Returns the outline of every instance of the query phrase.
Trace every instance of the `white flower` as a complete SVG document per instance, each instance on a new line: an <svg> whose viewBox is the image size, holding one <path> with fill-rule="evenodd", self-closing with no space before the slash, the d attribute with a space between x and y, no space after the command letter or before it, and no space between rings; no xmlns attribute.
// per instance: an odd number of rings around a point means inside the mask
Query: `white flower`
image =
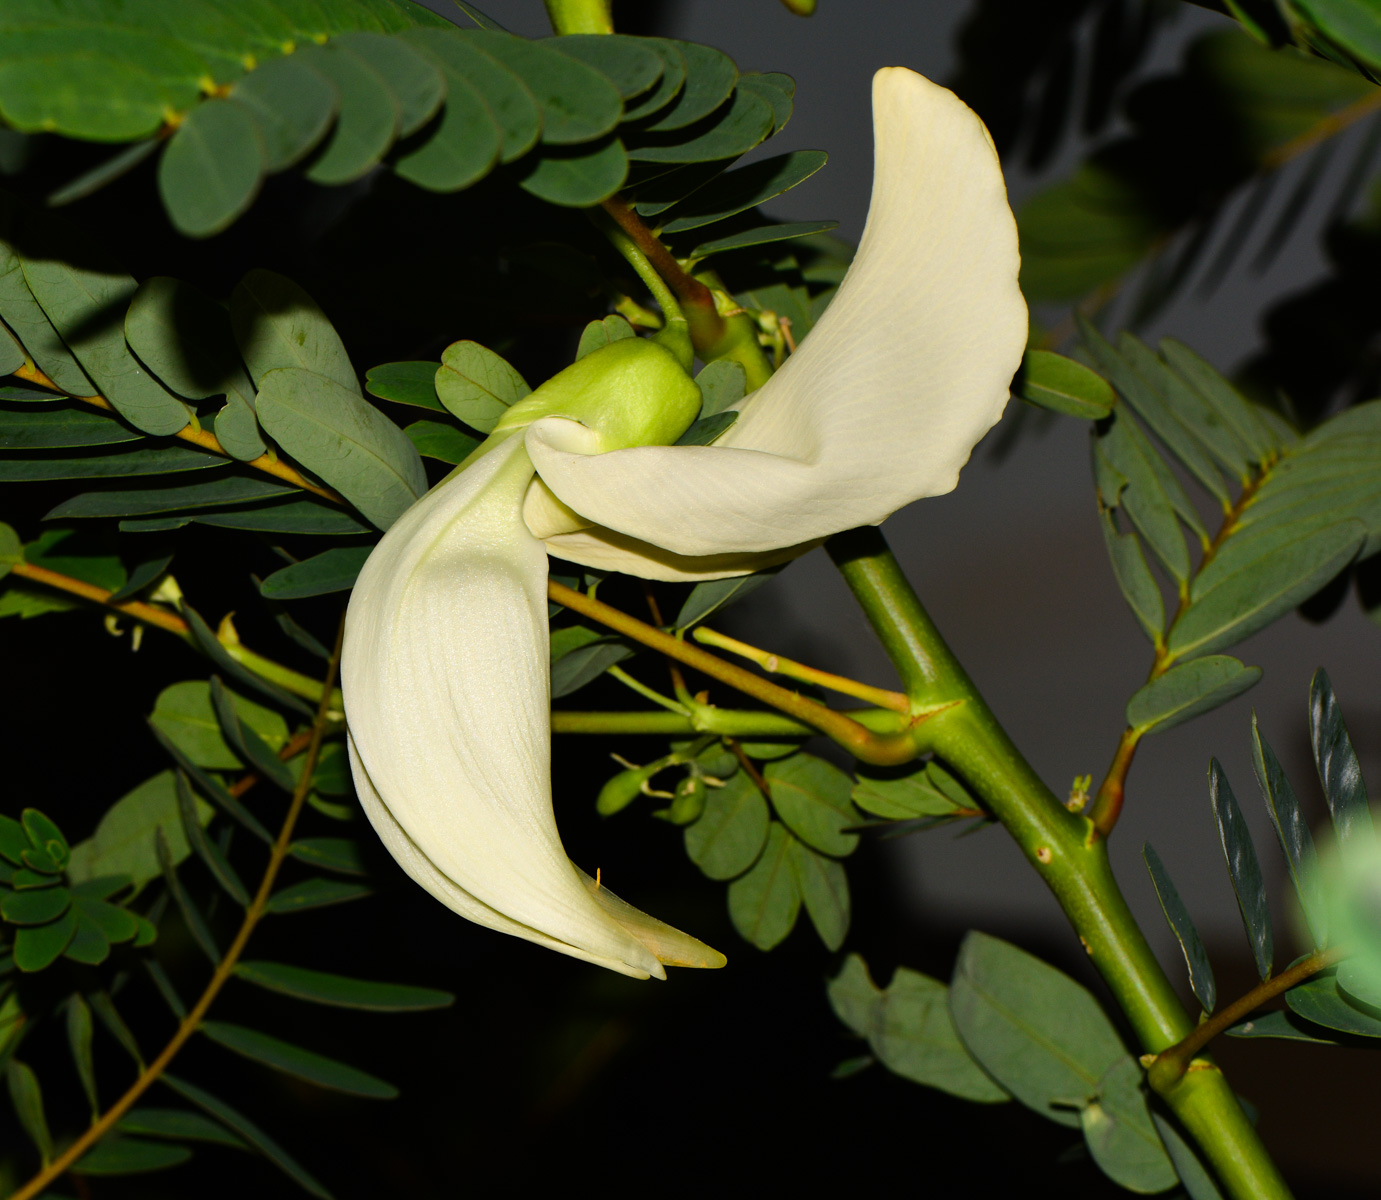
<svg viewBox="0 0 1381 1200"><path fill-rule="evenodd" d="M656 425L629 436L630 404L622 394L600 398L623 428L613 436L598 405L556 406L565 416L542 415L542 403L494 433L486 452L411 508L380 541L355 586L348 613L342 675L355 780L367 815L402 868L440 901L474 921L636 977L664 976L663 965L719 966L723 955L619 901L569 862L557 832L551 799L546 554L653 579L697 579L744 573L793 557L837 531L880 521L913 500L951 490L973 447L1000 416L1026 340L1027 314L1017 285L1018 247L997 155L978 117L950 92L903 68L888 68L874 77L875 173L869 220L855 260L827 313L776 375L741 404L737 423L712 447L641 444L675 437ZM687 409L670 426L679 429L695 414Z"/></svg>

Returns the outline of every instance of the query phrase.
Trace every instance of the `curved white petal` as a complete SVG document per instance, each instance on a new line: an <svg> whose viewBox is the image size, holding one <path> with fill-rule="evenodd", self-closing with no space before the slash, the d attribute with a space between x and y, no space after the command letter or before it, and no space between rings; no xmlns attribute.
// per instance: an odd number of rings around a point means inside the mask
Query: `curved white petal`
<svg viewBox="0 0 1381 1200"><path fill-rule="evenodd" d="M341 673L357 788L373 825L403 868L437 898L471 919L633 975L665 976L654 944L671 945L678 960L693 956L694 941L642 916L631 927L594 897L565 853L555 826L550 787L549 669L545 550L524 525L520 508L533 473L520 438L515 435L421 499L394 524L367 561L353 591L347 618ZM719 965L723 958L704 946L701 965Z"/></svg>
<svg viewBox="0 0 1381 1200"><path fill-rule="evenodd" d="M855 261L821 321L773 378L746 401L737 421L713 447L640 447L586 455L567 448L546 421L535 422L526 433L528 452L543 479L560 500L594 524L684 556L754 553L805 543L854 526L878 523L910 501L951 490L973 447L1001 415L1027 338L1027 312L1019 290L1017 235L995 150L979 118L951 92L904 68L887 68L874 76L875 176L868 222ZM640 573L636 555L622 569Z"/></svg>
<svg viewBox="0 0 1381 1200"><path fill-rule="evenodd" d="M619 572L650 580L683 583L695 583L750 574L790 561L819 545L823 539L815 539L802 544L758 553L730 553L692 556L682 555L601 526L590 526L585 529L543 537L548 550L554 556L592 569Z"/></svg>

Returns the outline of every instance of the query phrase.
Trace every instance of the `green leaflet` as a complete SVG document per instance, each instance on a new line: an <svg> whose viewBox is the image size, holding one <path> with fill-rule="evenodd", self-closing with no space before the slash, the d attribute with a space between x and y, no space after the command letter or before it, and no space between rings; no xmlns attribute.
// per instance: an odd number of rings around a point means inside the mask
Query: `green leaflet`
<svg viewBox="0 0 1381 1200"><path fill-rule="evenodd" d="M761 73L749 72L740 75L737 85L739 89L750 91L768 103L773 112L774 119L773 134L783 129L789 121L794 109L795 79L789 75L778 72Z"/></svg>
<svg viewBox="0 0 1381 1200"><path fill-rule="evenodd" d="M190 422L188 406L150 377L130 352L123 336L123 316L137 289L134 279L106 263L105 256L86 246L47 219L21 247L24 276L33 295L91 380L121 416L143 432L155 435L175 434ZM79 267L66 260L76 251L86 265Z"/></svg>
<svg viewBox="0 0 1381 1200"><path fill-rule="evenodd" d="M426 474L416 450L405 433L351 389L306 369L288 367L270 371L262 377L256 404L261 425L287 453L342 494L371 522L384 530L427 490Z"/></svg>
<svg viewBox="0 0 1381 1200"><path fill-rule="evenodd" d="M282 888L269 899L265 911L276 914L294 913L346 902L371 895L372 889L362 884L350 883L330 879L314 878Z"/></svg>
<svg viewBox="0 0 1381 1200"><path fill-rule="evenodd" d="M167 686L159 694L149 719L151 724L165 735L195 766L215 770L247 770L244 760L234 753L224 739L212 702L209 682L202 680L188 680ZM287 743L289 733L286 721L277 711L263 707L232 691L225 689L237 713L275 753Z"/></svg>
<svg viewBox="0 0 1381 1200"><path fill-rule="evenodd" d="M744 396L746 389L746 375L742 365L732 360L720 359L705 366L695 378L702 395L702 406L699 415L700 419L714 416L737 406Z"/></svg>
<svg viewBox="0 0 1381 1200"><path fill-rule="evenodd" d="M761 793L744 772L738 772L731 777L723 788L708 789L703 815L685 829L684 840L687 854L708 878L728 881L746 872L760 856L768 840L770 815L767 804Z"/></svg>
<svg viewBox="0 0 1381 1200"><path fill-rule="evenodd" d="M113 445L142 440L143 434L125 422L82 405L70 404L46 404L40 406L6 407L0 404L0 450L21 451Z"/></svg>
<svg viewBox="0 0 1381 1200"><path fill-rule="evenodd" d="M837 227L838 221L813 221L757 226L724 237L699 244L689 253L692 258L704 258L717 253L819 234Z"/></svg>
<svg viewBox="0 0 1381 1200"><path fill-rule="evenodd" d="M508 408L531 392L531 388L517 371L497 354L472 341L460 341L448 346L442 355L442 366L435 372L435 390L445 408L463 422L482 433L489 433Z"/></svg>
<svg viewBox="0 0 1381 1200"><path fill-rule="evenodd" d="M937 769L933 763L918 769L907 766L892 768L859 766L857 783L852 786L851 798L858 807L885 820L909 820L921 817L944 817L969 804L944 790L937 777Z"/></svg>
<svg viewBox="0 0 1381 1200"><path fill-rule="evenodd" d="M374 546L332 548L307 559L280 569L265 578L260 586L261 594L272 599L283 600L295 599L350 590Z"/></svg>
<svg viewBox="0 0 1381 1200"><path fill-rule="evenodd" d="M436 394L435 379L439 364L434 362L397 362L378 365L367 371L365 388L370 394L382 399L441 412L447 411Z"/></svg>
<svg viewBox="0 0 1381 1200"><path fill-rule="evenodd" d="M858 1035L866 1038L874 1054L890 1070L905 1078L980 1103L1000 1103L1009 1098L1008 1093L981 1069L961 1043L950 1014L947 985L904 967L898 968L886 990L877 988L861 956L852 954L828 986L828 996L837 1016Z"/></svg>
<svg viewBox="0 0 1381 1200"><path fill-rule="evenodd" d="M1108 509L1102 508L1100 524L1116 581L1135 618L1154 644L1159 644L1164 632L1165 610L1160 588L1149 567L1139 539L1135 532L1118 533L1114 517Z"/></svg>
<svg viewBox="0 0 1381 1200"><path fill-rule="evenodd" d="M802 753L768 764L764 771L771 795L772 804L782 822L800 839L815 849L836 857L848 856L858 846L858 833L844 832L848 827L858 824L862 818L851 802L852 781L844 772L822 759Z"/></svg>
<svg viewBox="0 0 1381 1200"><path fill-rule="evenodd" d="M1377 1038L1381 1036L1381 1018L1350 1003L1337 986L1337 970L1331 969L1285 992L1285 1000L1292 1013L1322 1027L1357 1036Z"/></svg>
<svg viewBox="0 0 1381 1200"><path fill-rule="evenodd" d="M544 39L542 44L572 57L593 68L616 86L622 99L629 100L644 94L658 82L663 72L663 58L644 39L615 34L611 35L576 34Z"/></svg>
<svg viewBox="0 0 1381 1200"><path fill-rule="evenodd" d="M400 39L370 32L353 32L334 37L332 45L344 48L371 68L382 78L397 102L399 113L398 136L408 137L424 127L440 109L447 95L447 83L442 73L432 61Z"/></svg>
<svg viewBox="0 0 1381 1200"><path fill-rule="evenodd" d="M542 130L543 114L534 95L520 77L458 31L445 31L418 31L403 35L409 43L445 67L449 92L457 78L465 83L464 93L458 112L443 114L442 127L435 136L454 142L451 155L479 158L492 155L482 149L466 151L463 144L467 128L486 141L490 135L483 128L482 119L486 118L497 128L500 141L498 159L507 164L534 148ZM474 93L483 100L479 109L474 106ZM454 131L447 131L447 123L454 120Z"/></svg>
<svg viewBox="0 0 1381 1200"><path fill-rule="evenodd" d="M1116 402L1116 395L1104 378L1081 363L1050 351L1028 349L1012 389L1030 403L1066 415L1093 420L1107 416Z"/></svg>
<svg viewBox="0 0 1381 1200"><path fill-rule="evenodd" d="M127 875L139 887L160 875L161 869L154 848L154 831L161 830L166 840L173 863L182 862L191 852L181 822L173 772L169 770L155 775L121 797L103 815L92 837L73 846L68 876L77 883L108 875ZM198 814L203 824L214 814L210 806L198 803Z"/></svg>
<svg viewBox="0 0 1381 1200"><path fill-rule="evenodd" d="M846 870L840 862L817 852L800 840L792 838L788 855L804 905L822 942L829 951L837 951L842 945L848 932L851 916L851 903Z"/></svg>
<svg viewBox="0 0 1381 1200"><path fill-rule="evenodd" d="M480 444L480 439L463 431L448 423L424 420L408 425L404 430L419 454L452 465L460 465Z"/></svg>
<svg viewBox="0 0 1381 1200"><path fill-rule="evenodd" d="M580 359L595 350L600 349L614 341L627 339L637 336L626 319L616 313L600 319L590 322L583 331L577 348L576 359Z"/></svg>
<svg viewBox="0 0 1381 1200"><path fill-rule="evenodd" d="M708 116L730 97L737 79L737 68L728 56L713 48L695 43L667 39L662 44L672 46L680 55L685 67L684 82L673 104L657 109L657 118L643 127L651 134L683 129Z"/></svg>
<svg viewBox="0 0 1381 1200"><path fill-rule="evenodd" d="M194 285L160 275L146 280L139 286L123 319L126 342L142 362L169 387L186 398L201 399L223 394L233 387L252 397L253 390L244 374L226 310Z"/></svg>
<svg viewBox="0 0 1381 1200"><path fill-rule="evenodd" d="M1182 663L1142 687L1129 700L1126 711L1128 725L1141 734L1163 731L1225 704L1251 688L1262 677L1260 668L1248 667L1230 656L1212 655Z"/></svg>
<svg viewBox="0 0 1381 1200"><path fill-rule="evenodd" d="M256 384L262 386L263 377L273 369L300 368L326 377L340 386L359 394L359 384L343 343L322 310L305 290L284 276L258 268L247 273L232 292L230 310L233 333L240 352Z"/></svg>
<svg viewBox="0 0 1381 1200"><path fill-rule="evenodd" d="M739 87L729 103L694 125L658 136L649 133L638 136L631 146L630 158L636 161L653 162L706 162L737 157L770 136L774 128L774 108L754 90Z"/></svg>
<svg viewBox="0 0 1381 1200"><path fill-rule="evenodd" d="M1058 970L1010 944L980 933L969 932L961 948L950 988L950 1010L961 1040L980 1065L1016 1099L1054 1122L1078 1128L1081 1122L1076 1110L1097 1093L1101 1079L1127 1055L1116 1030L1088 991Z"/></svg>
<svg viewBox="0 0 1381 1200"><path fill-rule="evenodd" d="M662 38L646 38L642 43L661 58L661 74L656 87L630 105L625 105L625 121L640 120L663 109L680 94L686 79L687 69L686 59L674 41Z"/></svg>
<svg viewBox="0 0 1381 1200"><path fill-rule="evenodd" d="M1099 1082L1097 1098L1080 1110L1081 1125L1090 1154L1103 1172L1123 1187L1136 1192L1149 1193L1165 1191L1179 1183L1178 1174L1157 1130L1143 1090L1143 1073L1137 1062L1128 1056L1116 1063Z"/></svg>
<svg viewBox="0 0 1381 1200"><path fill-rule="evenodd" d="M1171 628L1167 644L1172 658L1202 655L1229 647L1266 625L1314 593L1338 574L1357 554L1366 539L1366 528L1356 520L1344 520L1284 545L1275 552L1234 572L1197 597Z"/></svg>
<svg viewBox="0 0 1381 1200"><path fill-rule="evenodd" d="M265 1156L311 1195L321 1200L332 1200L331 1194L275 1142L252 1122L237 1111L203 1090L165 1071L161 1078L163 1084L208 1113Z"/></svg>
<svg viewBox="0 0 1381 1200"><path fill-rule="evenodd" d="M617 87L602 73L568 55L559 53L548 45L490 31L466 30L459 35L508 68L520 78L538 102L543 115L542 140L546 144L567 145L592 141L612 131L622 115L623 104Z"/></svg>
<svg viewBox="0 0 1381 1200"><path fill-rule="evenodd" d="M262 477L231 475L200 483L151 489L83 493L62 503L47 514L48 520L63 517L95 518L176 512L180 510L242 503L298 494L298 489L262 481Z"/></svg>
<svg viewBox="0 0 1381 1200"><path fill-rule="evenodd" d="M252 116L262 138L264 168L271 173L283 170L299 161L320 142L333 122L339 106L339 94L333 84L297 55L272 58L238 80L229 92L229 101L244 107Z"/></svg>
<svg viewBox="0 0 1381 1200"><path fill-rule="evenodd" d="M1321 667L1310 682L1310 729L1311 745L1319 777L1342 855L1366 856L1373 851L1375 830L1370 811L1366 786L1341 710L1327 674Z"/></svg>
<svg viewBox="0 0 1381 1200"><path fill-rule="evenodd" d="M358 179L379 162L398 136L402 116L400 102L378 71L339 42L332 41L321 47L307 47L297 51L306 63L333 84L340 98L334 124L304 168L305 177L318 184L339 185Z"/></svg>
<svg viewBox="0 0 1381 1200"><path fill-rule="evenodd" d="M616 136L591 145L584 145L545 152L520 179L520 187L548 203L569 207L589 207L613 195L622 185L627 175L629 160L623 144Z"/></svg>
<svg viewBox="0 0 1381 1200"><path fill-rule="evenodd" d="M732 882L728 890L729 913L736 929L749 943L764 951L772 949L787 937L796 923L802 899L797 873L793 867L792 837L780 823L772 822L768 829L766 843L757 861L749 871Z"/></svg>
<svg viewBox="0 0 1381 1200"><path fill-rule="evenodd" d="M226 228L250 207L257 196L267 171L267 153L263 134L250 108L225 100L211 99L191 109L158 161L158 190L174 227L189 237L208 237Z"/></svg>
<svg viewBox="0 0 1381 1200"><path fill-rule="evenodd" d="M139 1107L133 1109L116 1124L120 1132L178 1140L200 1141L241 1149L245 1148L245 1142L222 1126L196 1113L184 1110Z"/></svg>

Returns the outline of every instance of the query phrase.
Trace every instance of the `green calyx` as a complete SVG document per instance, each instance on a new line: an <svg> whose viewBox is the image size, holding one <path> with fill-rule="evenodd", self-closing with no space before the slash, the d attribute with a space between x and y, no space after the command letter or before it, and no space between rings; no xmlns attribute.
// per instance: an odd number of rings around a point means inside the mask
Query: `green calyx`
<svg viewBox="0 0 1381 1200"><path fill-rule="evenodd" d="M673 444L695 419L701 407L700 390L670 350L647 339L625 338L586 355L508 409L490 436L503 436L528 426L542 417L557 416L577 421L599 434L601 452L636 446Z"/></svg>

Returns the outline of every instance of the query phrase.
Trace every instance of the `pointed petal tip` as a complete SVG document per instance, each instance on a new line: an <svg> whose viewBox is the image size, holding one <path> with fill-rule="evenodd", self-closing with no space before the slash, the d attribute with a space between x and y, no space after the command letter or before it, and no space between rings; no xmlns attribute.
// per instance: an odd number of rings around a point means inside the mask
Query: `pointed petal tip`
<svg viewBox="0 0 1381 1200"><path fill-rule="evenodd" d="M695 938L657 919L627 903L602 884L576 868L583 882L603 911L640 942L665 966L713 969L724 967L728 961L723 954ZM657 977L666 978L663 970Z"/></svg>

